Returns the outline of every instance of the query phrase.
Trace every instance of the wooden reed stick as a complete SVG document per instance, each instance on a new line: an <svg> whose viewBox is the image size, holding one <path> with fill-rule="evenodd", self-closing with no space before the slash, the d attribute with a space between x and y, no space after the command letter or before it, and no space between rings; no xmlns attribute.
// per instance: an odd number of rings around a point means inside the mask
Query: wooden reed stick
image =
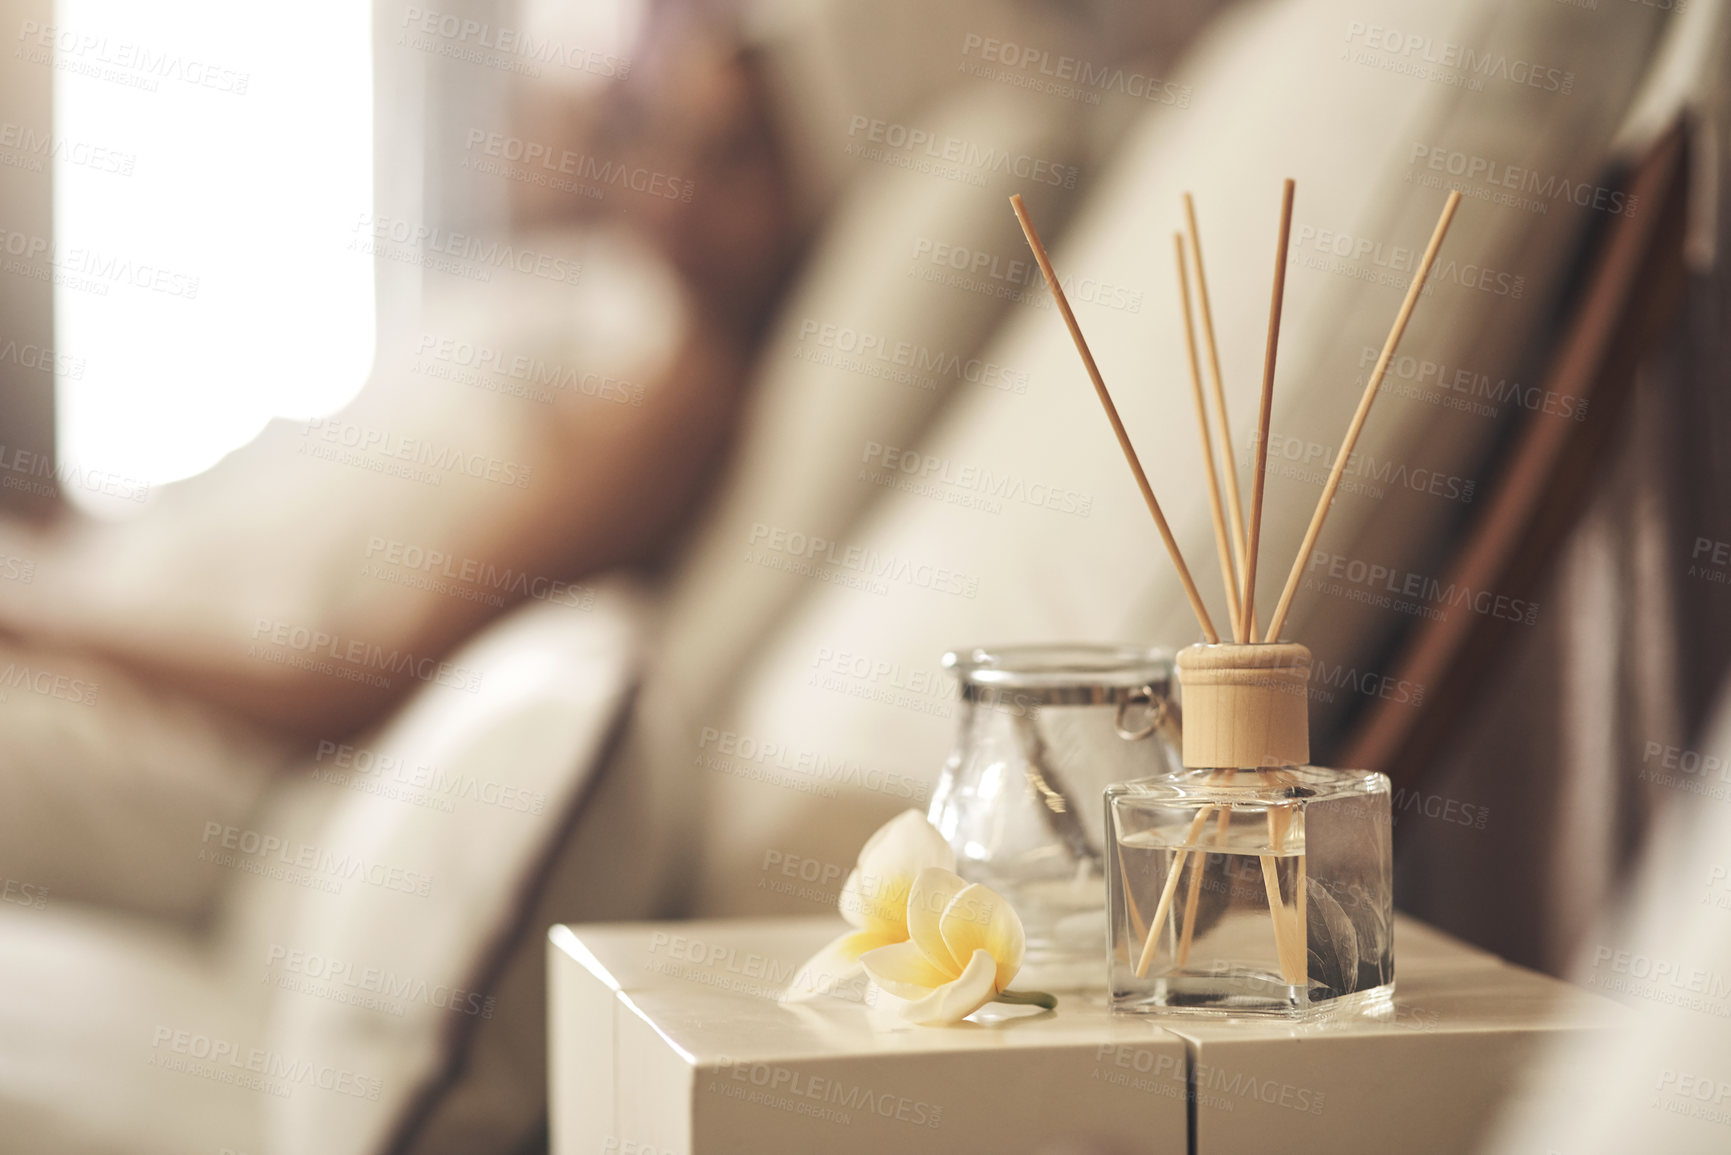
<svg viewBox="0 0 1731 1155"><path fill-rule="evenodd" d="M1295 889L1293 912L1294 931L1289 937L1294 944L1300 973L1308 981L1307 873L1307 851L1302 848L1296 856ZM1284 849L1284 838L1296 827L1302 835L1305 813L1295 805L1288 808L1279 832L1281 837L1276 843L1276 849ZM1285 769L1276 772L1276 780L1287 785L1297 785L1297 778Z"/></svg>
<svg viewBox="0 0 1731 1155"><path fill-rule="evenodd" d="M1293 917L1300 899L1299 890L1294 896L1293 908L1279 905L1275 920L1277 924L1277 949L1280 953L1283 977L1289 985L1297 985L1307 979L1308 959L1305 929ZM1265 878L1269 862L1277 868L1293 815L1291 806L1271 806L1268 811L1271 847L1277 853L1265 861ZM1303 887L1303 855L1298 855L1295 889ZM1271 901L1279 901L1277 874L1269 885L1274 887Z"/></svg>
<svg viewBox="0 0 1731 1155"><path fill-rule="evenodd" d="M1136 975L1144 978L1158 951L1158 937L1170 913L1177 886L1187 862L1191 862L1191 875L1180 941L1174 957L1174 967L1185 965L1193 935L1203 864L1207 854L1197 848L1201 830L1215 808L1201 806L1186 832L1183 844L1175 850L1172 866L1165 882L1137 964ZM1308 962L1302 921L1296 929L1290 925L1293 916L1280 897L1277 854L1259 855L1279 966L1286 985L1298 986L1307 979ZM1286 831L1294 811L1288 806L1267 808L1271 849L1278 853L1284 846ZM1225 843L1231 811L1225 806L1219 808L1214 842L1223 854L1228 852ZM1267 772L1256 771L1259 780L1266 784L1270 778ZM1303 859L1299 860L1299 886L1303 887ZM1213 785L1222 775L1210 776L1208 783Z"/></svg>
<svg viewBox="0 0 1731 1155"><path fill-rule="evenodd" d="M1283 981L1289 986L1296 986L1305 981L1308 957L1298 954L1299 947L1290 925L1290 913L1282 900L1278 877L1279 853L1259 856L1271 920L1277 958ZM1290 807L1271 805L1266 809L1271 851L1277 852L1284 848L1285 828L1290 816ZM1258 770L1258 780L1266 786L1270 781L1270 773Z"/></svg>
<svg viewBox="0 0 1731 1155"><path fill-rule="evenodd" d="M1202 827L1211 813L1211 807L1205 806L1199 809L1186 833L1184 842L1175 852L1174 859L1148 930L1147 936L1136 969L1136 975L1141 978L1145 975L1157 951L1158 937L1168 917L1179 879L1190 850L1195 847Z"/></svg>
<svg viewBox="0 0 1731 1155"><path fill-rule="evenodd" d="M1247 541L1244 586L1241 596L1242 636L1251 637L1265 480L1268 440L1279 329L1282 312L1295 184L1290 178L1283 182L1282 204L1270 309L1252 479L1252 497Z"/></svg>
<svg viewBox="0 0 1731 1155"><path fill-rule="evenodd" d="M1292 966L1285 928L1284 910L1276 873L1278 860L1270 855L1261 855L1260 860L1275 943L1276 956L1283 980L1289 986L1297 985L1298 979Z"/></svg>
<svg viewBox="0 0 1731 1155"><path fill-rule="evenodd" d="M1202 875L1205 868L1206 854L1202 853L1192 857L1191 874L1184 919L1179 946L1175 956L1175 967L1182 968L1186 963L1193 939ZM1220 807L1214 837L1214 844L1222 854L1226 854L1226 839L1230 818L1230 808Z"/></svg>
<svg viewBox="0 0 1731 1155"><path fill-rule="evenodd" d="M1011 196L1011 204L1055 302L1067 326L1122 450L1133 473L1208 643L1217 644L1219 638L1182 554L1159 505L1069 304L1020 195Z"/></svg>
<svg viewBox="0 0 1731 1155"><path fill-rule="evenodd" d="M1277 640L1302 576L1307 560L1311 555L1344 473L1346 466L1379 388L1423 288L1461 198L1459 191L1451 191L1379 357L1361 400L1349 426L1270 623L1265 640L1271 642Z"/></svg>
<svg viewBox="0 0 1731 1155"><path fill-rule="evenodd" d="M1235 642L1244 643L1247 639L1240 617L1237 584L1222 504L1221 494L1208 426L1208 420L1191 310L1189 277L1182 236L1176 233L1173 237L1181 300L1185 341L1205 473L1211 505L1211 511L1219 563L1228 604L1229 618L1233 625Z"/></svg>
<svg viewBox="0 0 1731 1155"><path fill-rule="evenodd" d="M1131 887L1125 860L1121 854L1119 858L1120 874L1120 879L1125 897L1126 907L1130 917L1130 925L1131 938L1140 937L1143 933L1143 926L1140 914L1137 908L1136 899Z"/></svg>
<svg viewBox="0 0 1731 1155"><path fill-rule="evenodd" d="M1297 856L1295 911L1295 922L1297 930L1297 940L1302 949L1302 970L1308 980L1308 929L1306 900L1307 890L1307 851L1301 851ZM1304 817L1300 814L1295 814L1295 818L1302 824Z"/></svg>
<svg viewBox="0 0 1731 1155"><path fill-rule="evenodd" d="M1197 299L1205 347L1208 356L1217 430L1227 483L1227 498L1233 534L1232 541L1235 557L1234 575L1241 587L1244 577L1245 526L1230 427L1224 396L1217 344L1193 198L1187 191L1183 201L1196 277Z"/></svg>

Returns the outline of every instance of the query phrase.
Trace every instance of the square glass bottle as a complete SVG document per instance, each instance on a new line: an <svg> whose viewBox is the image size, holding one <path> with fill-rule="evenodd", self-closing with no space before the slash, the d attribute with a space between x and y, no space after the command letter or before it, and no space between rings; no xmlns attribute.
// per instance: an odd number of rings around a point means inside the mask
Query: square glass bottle
<svg viewBox="0 0 1731 1155"><path fill-rule="evenodd" d="M1373 1008L1390 1000L1393 990L1391 809L1389 781L1383 774L1308 766L1309 652L1302 645L1196 645L1179 653L1184 769L1169 774L1110 786L1105 793L1108 832L1109 994L1114 1011L1306 1016L1331 1009Z"/></svg>

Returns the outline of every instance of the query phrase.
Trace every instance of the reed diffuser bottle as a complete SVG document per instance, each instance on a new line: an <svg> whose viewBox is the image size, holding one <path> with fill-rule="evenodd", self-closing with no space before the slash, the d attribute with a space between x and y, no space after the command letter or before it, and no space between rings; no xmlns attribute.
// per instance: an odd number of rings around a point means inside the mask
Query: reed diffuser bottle
<svg viewBox="0 0 1731 1155"><path fill-rule="evenodd" d="M1451 190L1361 396L1265 632L1259 628L1255 598L1276 360L1293 211L1294 181L1283 183L1248 515L1240 500L1196 216L1190 195L1183 197L1188 236L1174 234L1174 252L1192 397L1232 640L1223 644L1021 197L1010 198L1019 222L1208 643L1181 650L1176 660L1182 697L1182 769L1172 774L1109 786L1106 792L1109 995L1114 1011L1288 1015L1386 1004L1393 993L1391 802L1389 780L1379 773L1309 767L1308 718L1309 650L1278 639L1359 436L1462 197ZM1192 269L1223 460L1217 474L1191 305Z"/></svg>
<svg viewBox="0 0 1731 1155"><path fill-rule="evenodd" d="M1310 656L1305 646L1287 643L1198 645L1178 654L1183 714L1183 770L1110 787L1106 791L1109 856L1107 875L1110 926L1109 993L1114 1010L1130 1012L1201 1011L1234 1014L1306 1015L1326 1008L1373 1007L1393 993L1390 781L1383 774L1308 766L1307 696Z"/></svg>

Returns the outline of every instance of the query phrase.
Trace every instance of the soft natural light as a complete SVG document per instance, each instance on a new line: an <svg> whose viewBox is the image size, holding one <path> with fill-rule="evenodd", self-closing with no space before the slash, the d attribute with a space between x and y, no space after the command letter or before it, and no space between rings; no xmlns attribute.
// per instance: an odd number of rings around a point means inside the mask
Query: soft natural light
<svg viewBox="0 0 1731 1155"><path fill-rule="evenodd" d="M290 7L183 0L58 0L55 34L55 322L57 351L82 360L81 375L57 380L58 446L64 470L101 470L154 486L201 472L250 439L274 416L300 419L330 412L355 395L370 368L374 346L373 263L345 247L372 200L371 5L350 0L304 0ZM68 486L68 497L95 512L119 512L140 507Z"/></svg>

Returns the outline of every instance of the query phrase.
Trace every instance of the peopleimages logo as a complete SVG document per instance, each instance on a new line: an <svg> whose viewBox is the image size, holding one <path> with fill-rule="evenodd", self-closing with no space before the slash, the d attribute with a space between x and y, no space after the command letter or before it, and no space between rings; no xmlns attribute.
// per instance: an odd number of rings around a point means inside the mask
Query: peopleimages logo
<svg viewBox="0 0 1731 1155"><path fill-rule="evenodd" d="M1431 400L1435 404L1480 416L1495 417L1501 405L1511 405L1538 413L1584 422L1590 400L1524 384L1505 376L1494 378L1487 373L1403 354L1391 358L1386 371L1389 391L1405 396ZM1362 385L1381 355L1378 347L1362 345L1358 366L1361 372L1355 383ZM1402 388L1400 382L1409 382L1412 388Z"/></svg>
<svg viewBox="0 0 1731 1155"><path fill-rule="evenodd" d="M0 444L0 488L15 488L41 497L53 497L58 490L77 489L141 503L149 499L150 484L102 470L69 465L56 466L50 455Z"/></svg>
<svg viewBox="0 0 1731 1155"><path fill-rule="evenodd" d="M1472 502L1476 487L1475 480L1420 467L1409 467L1405 462L1378 458L1368 452L1355 451L1348 456L1342 477L1363 479L1371 484L1356 487L1357 491L1376 498L1383 496L1383 484L1465 503ZM1320 485L1325 484L1338 454L1337 447L1286 435L1270 433L1267 452L1268 466L1271 472ZM1251 443L1247 448L1247 464L1255 460L1254 430ZM1349 481L1345 487L1350 491L1355 489Z"/></svg>
<svg viewBox="0 0 1731 1155"><path fill-rule="evenodd" d="M964 381L1015 394L1026 394L1031 375L979 357L964 357L958 353L844 325L807 318L801 321L798 337L800 344L813 347L805 351L796 346L795 355L802 360L935 390L941 379Z"/></svg>
<svg viewBox="0 0 1731 1155"><path fill-rule="evenodd" d="M472 127L467 133L465 151L479 151L486 157L522 165L532 172L539 170L541 175L569 177L601 187L615 186L650 196L689 203L696 189L692 182L640 166L634 167L565 149L554 150L550 145L499 132ZM529 183L547 183L540 179Z"/></svg>
<svg viewBox="0 0 1731 1155"><path fill-rule="evenodd" d="M1645 743L1637 777L1641 781L1720 801L1731 799L1731 762L1722 756L1650 740Z"/></svg>
<svg viewBox="0 0 1731 1155"><path fill-rule="evenodd" d="M573 45L523 29L481 21L452 13L412 6L405 9L400 25L399 43L452 58L488 65L532 76L542 75L537 65L553 65L610 79L626 78L632 64L626 58Z"/></svg>
<svg viewBox="0 0 1731 1155"><path fill-rule="evenodd" d="M1695 540L1691 554L1691 562L1687 570L1687 575L1716 584L1731 584L1731 548L1731 542L1698 535Z"/></svg>
<svg viewBox="0 0 1731 1155"><path fill-rule="evenodd" d="M700 731L696 764L713 771L740 777L757 778L783 785L806 784L802 792L836 797L836 787L879 793L924 804L930 790L924 781L905 774L868 767L856 759L805 750L778 740L769 740L727 729L704 725ZM778 770L792 777L780 777Z"/></svg>
<svg viewBox="0 0 1731 1155"><path fill-rule="evenodd" d="M86 365L85 358L56 353L52 348L26 343L21 344L15 340L7 340L0 348L0 363L9 363L74 380L82 379Z"/></svg>
<svg viewBox="0 0 1731 1155"><path fill-rule="evenodd" d="M895 553L881 553L876 550L842 543L818 536L757 522L750 529L748 560L758 560L753 554L771 553L816 566L832 567L877 582L900 582L918 588L972 598L978 594L979 577L926 562L919 562Z"/></svg>
<svg viewBox="0 0 1731 1155"><path fill-rule="evenodd" d="M640 408L644 404L647 389L641 384L597 372L545 361L540 357L508 352L484 342L424 332L416 344L417 369L426 375L546 403L555 401L554 390ZM493 378L506 378L517 384L505 387Z"/></svg>
<svg viewBox="0 0 1731 1155"><path fill-rule="evenodd" d="M342 1068L296 1059L279 1051L239 1044L234 1041L168 1026L155 1027L149 1066L255 1090L285 1098L290 1096L295 1087L308 1086L355 1098L378 1102L382 1089L382 1081Z"/></svg>
<svg viewBox="0 0 1731 1155"><path fill-rule="evenodd" d="M200 279L190 273L83 246L64 247L42 235L0 228L0 252L8 258L0 268L6 272L55 283L106 297L110 286L120 285L186 300L195 300L199 295Z"/></svg>
<svg viewBox="0 0 1731 1155"><path fill-rule="evenodd" d="M364 556L375 564L363 568L363 575L380 576L407 585L418 584L404 579L402 571L469 586L484 587L488 591L516 598L528 598L587 610L594 606L595 588L537 575L473 558L457 556L372 534ZM439 586L416 586L439 592L448 592ZM504 605L503 596L491 604ZM379 561L390 568L378 568Z"/></svg>
<svg viewBox="0 0 1731 1155"><path fill-rule="evenodd" d="M1116 93L1152 103L1188 108L1194 95L1190 87L1117 66L1099 64L1042 49L970 33L963 38L963 72L1019 87L1044 92L1088 104L1099 104L1103 93ZM1002 69L987 67L1002 64Z"/></svg>
<svg viewBox="0 0 1731 1155"><path fill-rule="evenodd" d="M177 81L190 86L238 96L247 94L251 74L187 57L178 52L165 50L84 30L23 20L17 38L22 46L14 57L100 79L115 81L146 91L157 91L161 81Z"/></svg>
<svg viewBox="0 0 1731 1155"><path fill-rule="evenodd" d="M919 279L1047 309L1054 308L1033 259L1025 257L1005 258L988 251L921 236L915 239L912 274ZM1132 313L1140 313L1144 295L1141 291L1092 278L1073 274L1060 277L1060 283L1070 303L1085 303Z"/></svg>
<svg viewBox="0 0 1731 1155"><path fill-rule="evenodd" d="M1271 1079L1264 1079L1215 1064L1197 1064L1188 1068L1182 1057L1154 1052L1139 1044L1100 1044L1096 1050L1096 1066L1090 1080L1134 1090L1184 1098L1198 1105L1232 1112L1245 1099L1306 1114L1322 1115L1326 1097L1323 1092Z"/></svg>
<svg viewBox="0 0 1731 1155"><path fill-rule="evenodd" d="M721 1056L709 1090L763 1106L770 1106L822 1121L848 1124L855 1112L934 1129L941 1125L944 1106L897 1093L877 1090L859 1084L822 1077L779 1064Z"/></svg>
<svg viewBox="0 0 1731 1155"><path fill-rule="evenodd" d="M6 701L13 690L20 690L80 705L95 705L99 688L98 684L68 675L38 668L33 669L29 664L13 661L6 664L0 671L0 702Z"/></svg>
<svg viewBox="0 0 1731 1155"><path fill-rule="evenodd" d="M1634 216L1639 197L1582 181L1574 181L1521 166L1508 164L1466 152L1415 143L1409 157L1409 166L1422 164L1429 169L1463 179L1531 195L1544 201L1564 200L1578 206L1596 209L1619 215Z"/></svg>
<svg viewBox="0 0 1731 1155"><path fill-rule="evenodd" d="M388 687L390 679L362 672L376 670L383 674L405 674L420 681L478 692L484 671L429 657L418 657L412 652L386 648L381 645L283 621L257 618L250 637L256 642L262 640L277 649L274 653L259 645L249 646L249 655L283 664L333 673L367 684ZM284 653L300 657L300 661L285 661ZM333 666L321 658L329 658L344 665Z"/></svg>
<svg viewBox="0 0 1731 1155"><path fill-rule="evenodd" d="M1681 1072L1671 1069L1663 1069L1657 1079L1656 1089L1661 1097L1652 1104L1668 1113L1731 1127L1731 1083L1701 1072Z"/></svg>
<svg viewBox="0 0 1731 1155"><path fill-rule="evenodd" d="M1294 261L1301 266L1405 290L1420 256L1420 250L1325 228L1302 224L1293 235ZM1447 257L1435 263L1422 293L1428 295L1447 282L1494 295L1520 299L1524 297L1524 276Z"/></svg>
<svg viewBox="0 0 1731 1155"><path fill-rule="evenodd" d="M0 880L0 901L36 910L46 909L49 893L48 888L9 878Z"/></svg>
<svg viewBox="0 0 1731 1155"><path fill-rule="evenodd" d="M78 140L72 140L9 121L0 121L0 148L15 150L14 155L31 163L21 165L0 157L0 163L36 172L43 171L44 161L59 161L121 176L132 176L136 163L136 155Z"/></svg>
<svg viewBox="0 0 1731 1155"><path fill-rule="evenodd" d="M951 717L959 691L956 681L935 670L903 667L900 663L825 646L818 649L806 681L807 685L866 701L878 703L937 717Z"/></svg>
<svg viewBox="0 0 1731 1155"><path fill-rule="evenodd" d="M1720 1017L1731 1017L1731 976L1702 967L1692 966L1675 958L1663 958L1600 945L1595 948L1589 973L1585 977L1585 985Z"/></svg>
<svg viewBox="0 0 1731 1155"><path fill-rule="evenodd" d="M582 263L554 255L516 247L501 240L483 240L477 236L364 211L358 217L352 229L357 235L348 245L354 251L390 258L393 253L378 247L381 243L405 246L410 254L426 257L442 257L475 266L481 273L491 269L508 269L558 283L576 284L582 272ZM461 264L443 271L461 271Z"/></svg>
<svg viewBox="0 0 1731 1155"><path fill-rule="evenodd" d="M1397 825L1404 814L1413 813L1448 824L1484 830L1488 819L1489 808L1436 794L1424 794L1400 786L1395 790L1392 803L1392 822Z"/></svg>
<svg viewBox="0 0 1731 1155"><path fill-rule="evenodd" d="M1086 517L1091 513L1093 499L1091 495L1041 481L1031 481L1014 473L958 463L952 459L867 441L864 447L862 462L868 472L862 471L864 478L873 480L882 477L903 481L950 486L963 493Z"/></svg>
<svg viewBox="0 0 1731 1155"><path fill-rule="evenodd" d="M1448 609L1463 608L1494 619L1535 625L1538 613L1537 603L1420 574L1391 566L1316 550L1308 564L1303 588L1314 589L1350 600L1434 620L1446 620Z"/></svg>
<svg viewBox="0 0 1731 1155"><path fill-rule="evenodd" d="M1400 61L1447 70L1456 70L1466 77L1477 80L1494 79L1566 95L1573 91L1575 73L1501 53L1485 51L1422 34L1408 33L1393 28L1350 20L1346 33L1346 42Z"/></svg>
<svg viewBox="0 0 1731 1155"><path fill-rule="evenodd" d="M417 1003L436 1009L488 1019L494 1017L495 997L409 975L401 975L383 967L360 964L310 951L274 944L267 949L265 964L267 971L280 968L279 987L402 1016L405 1003Z"/></svg>
<svg viewBox="0 0 1731 1155"><path fill-rule="evenodd" d="M539 814L545 810L546 793L445 768L418 760L412 763L399 755L321 738L315 756L314 778L368 793L381 794L416 803L437 801L436 809L451 812L454 799L511 811Z"/></svg>
<svg viewBox="0 0 1731 1155"><path fill-rule="evenodd" d="M199 860L223 866L249 865L248 873L266 873L257 867L266 866L305 872L331 884L313 887L338 894L342 883L356 881L382 889L423 897L429 896L434 876L354 854L211 820L204 823Z"/></svg>
<svg viewBox="0 0 1731 1155"><path fill-rule="evenodd" d="M413 479L437 484L452 472L468 477L520 488L528 486L534 467L478 453L467 452L450 445L414 438L332 417L310 419L304 425L299 452L321 459L368 468L375 472L398 472Z"/></svg>
<svg viewBox="0 0 1731 1155"><path fill-rule="evenodd" d="M940 134L924 128L854 114L849 121L850 153L870 159L886 159L885 149L908 156L917 156L931 162L955 165L982 175L993 174L1070 189L1076 187L1080 172L1078 167L1030 155L978 144L952 135Z"/></svg>
<svg viewBox="0 0 1731 1155"><path fill-rule="evenodd" d="M1401 704L1423 705L1426 689L1424 685L1371 670L1360 670L1342 663L1330 667L1322 658L1313 658L1310 665L1309 698L1331 703L1334 699L1332 689L1349 689L1355 693Z"/></svg>

